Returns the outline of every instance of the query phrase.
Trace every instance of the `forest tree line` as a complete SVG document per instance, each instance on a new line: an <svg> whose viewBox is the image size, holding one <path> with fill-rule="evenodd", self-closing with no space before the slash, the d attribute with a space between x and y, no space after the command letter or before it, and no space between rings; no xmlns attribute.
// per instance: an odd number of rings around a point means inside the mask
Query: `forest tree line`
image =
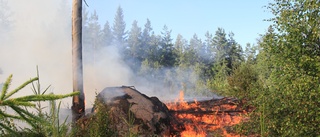
<svg viewBox="0 0 320 137"><path fill-rule="evenodd" d="M146 78L150 81L157 81L162 86L169 87L173 90L184 90L191 94L200 94L205 93L210 90L208 86L215 87L214 82L218 78L232 74L234 69L250 57L255 57L256 49L249 44L244 51L241 45L237 43L232 32L228 33L222 28L218 28L213 35L208 30L205 35L205 40L200 39L196 33L188 42L180 33L178 34L174 41L171 35L171 31L165 24L160 34L155 34L149 18L141 29L137 21L133 21L131 28L127 32L122 8L119 6L116 13L112 27L108 21L102 27L99 23L98 16L95 11L89 15L88 11L84 7L83 16L83 42L84 62L91 63L101 58L97 58L97 54L104 54L99 52L102 48L110 46L117 46L120 50L123 60L133 71L137 75Z"/></svg>
<svg viewBox="0 0 320 137"><path fill-rule="evenodd" d="M218 28L214 33L206 32L204 41L195 34L189 41L179 34L174 41L171 35L171 30L165 25L160 35L153 32L150 19L142 28L137 25L137 21L133 22L130 30L126 32L123 11L119 6L112 27L107 21L102 29L98 22L98 15L94 12L89 17L88 13L84 11L84 46L90 45L97 49L104 46L113 45L121 46L121 50L124 55L123 59L139 75L149 76L150 80L157 79L163 80L163 85L177 87L184 90L190 94L200 94L206 91L214 92L224 96L238 97L244 104L255 106L253 112L249 114L250 120L235 129L240 133L246 135L258 134L262 136L320 136L320 130L320 61L320 0L307 0L303 1L291 0L286 1L276 0L266 6L275 17L266 20L272 22L266 33L258 38L257 45L253 46L249 44L241 46L235 41L233 33L226 33L223 28ZM188 75L182 72L191 71ZM195 80L193 76L198 76Z"/></svg>

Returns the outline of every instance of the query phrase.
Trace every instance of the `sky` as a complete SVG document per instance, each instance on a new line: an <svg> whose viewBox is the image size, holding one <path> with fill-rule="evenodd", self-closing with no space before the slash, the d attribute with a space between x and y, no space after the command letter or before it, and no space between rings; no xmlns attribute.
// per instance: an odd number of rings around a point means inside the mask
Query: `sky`
<svg viewBox="0 0 320 137"><path fill-rule="evenodd" d="M214 34L218 27L225 29L226 33L232 32L236 35L234 37L237 42L243 46L248 43L255 44L260 34L264 34L271 23L263 20L269 19L273 16L266 7L271 0L204 0L195 2L190 0L163 0L159 1L143 0L107 0L95 1L87 0L88 7L86 8L91 12L95 11L98 13L101 26L107 21L112 25L116 11L119 6L123 9L124 17L127 26L126 29L130 29L134 20L138 20L138 24L142 29L148 18L156 34L160 34L165 24L172 31L171 36L174 40L179 33L187 40L190 40L195 33L203 40L206 32L208 31L213 34Z"/></svg>

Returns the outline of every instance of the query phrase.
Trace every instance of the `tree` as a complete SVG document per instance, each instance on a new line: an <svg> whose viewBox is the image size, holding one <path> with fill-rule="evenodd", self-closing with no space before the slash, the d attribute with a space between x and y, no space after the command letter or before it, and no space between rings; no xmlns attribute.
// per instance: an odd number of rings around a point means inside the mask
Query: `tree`
<svg viewBox="0 0 320 137"><path fill-rule="evenodd" d="M128 44L130 49L131 56L134 58L141 60L141 57L139 57L141 53L144 50L142 49L141 48L141 29L138 25L138 22L135 20L132 25L131 30L129 34L128 40Z"/></svg>
<svg viewBox="0 0 320 137"><path fill-rule="evenodd" d="M145 52L141 55L143 59L146 59L147 57L147 52L150 51L151 46L150 48L151 37L152 33L153 33L150 20L148 18L147 21L144 26L144 28L142 32L141 41L141 48L145 50Z"/></svg>
<svg viewBox="0 0 320 137"><path fill-rule="evenodd" d="M160 64L164 66L165 67L173 67L175 63L176 54L174 53L174 49L172 41L171 34L172 31L168 29L169 28L165 25L164 24L163 31L161 32L162 36L161 45L161 49Z"/></svg>
<svg viewBox="0 0 320 137"><path fill-rule="evenodd" d="M224 29L220 28L216 31L211 43L210 49L212 50L214 59L214 62L212 66L213 76L210 80L210 88L222 94L226 94L227 92L228 84L227 80L228 76L232 75L234 69L238 67L242 60L242 50L241 48L233 38L233 33L231 32L228 39Z"/></svg>
<svg viewBox="0 0 320 137"><path fill-rule="evenodd" d="M250 119L252 119L250 126L248 126L247 131L260 132L261 136L320 136L320 120L319 113L320 95L319 93L320 89L319 85L320 77L320 25L320 1L316 0L310 0L306 1L296 0L287 1L279 0L275 0L275 3L270 3L269 8L275 17L270 20L275 24L269 27L268 31L259 42L261 49L257 57L256 71L259 75L258 79L261 84L259 91L249 92L257 97L255 100L257 108L251 115Z"/></svg>
<svg viewBox="0 0 320 137"><path fill-rule="evenodd" d="M240 45L235 41L233 37L235 35L231 32L230 34L229 32L229 39L228 39L224 30L225 29L219 28L218 28L212 41L212 49L214 54L216 65L226 65L226 67L224 67L226 70L227 74L231 74L233 69L234 68L238 65L239 65L242 60L242 49Z"/></svg>
<svg viewBox="0 0 320 137"><path fill-rule="evenodd" d="M114 40L114 44L119 46L126 47L125 43L126 41L127 36L127 32L125 30L126 24L124 20L124 17L122 8L119 6L117 10L116 14L114 18L114 22L112 30L113 30Z"/></svg>
<svg viewBox="0 0 320 137"><path fill-rule="evenodd" d="M133 69L138 69L139 66L141 66L142 59L143 59L141 55L142 55L144 51L143 50L141 46L141 29L138 25L138 22L135 20L132 25L131 31L130 31L128 39L129 52L128 59L130 59L130 62L128 63L131 63Z"/></svg>
<svg viewBox="0 0 320 137"><path fill-rule="evenodd" d="M219 29L215 32L215 36L213 37L212 44L212 48L214 55L216 61L222 60L228 55L226 55L229 49L228 44L228 39L227 41L225 30L221 28L217 28Z"/></svg>
<svg viewBox="0 0 320 137"><path fill-rule="evenodd" d="M199 39L197 34L194 34L192 38L190 40L190 48L194 50L198 53L199 53L199 54L196 55L200 55L200 48L201 50L202 43L201 39Z"/></svg>
<svg viewBox="0 0 320 137"><path fill-rule="evenodd" d="M320 95L319 93L320 89L319 85L320 77L320 24L320 0L306 0L308 1L293 0L289 1L275 0L275 3L270 4L270 9L275 16L272 20L274 23L274 28L278 32L270 36L265 39L264 47L271 58L273 65L269 80L270 80L270 85L268 99L266 103L268 111L267 119L268 123L268 133L272 136L320 136L320 120L319 113Z"/></svg>
<svg viewBox="0 0 320 137"><path fill-rule="evenodd" d="M148 18L147 21L144 26L144 28L142 34L142 41L146 43L144 44L146 44L150 41L151 35L153 29L152 29L150 20Z"/></svg>
<svg viewBox="0 0 320 137"><path fill-rule="evenodd" d="M98 21L98 16L95 10L94 11L91 15L88 22L88 36L90 45L92 45L92 49L95 51L99 51L101 47L101 39L102 35L101 31L101 27Z"/></svg>
<svg viewBox="0 0 320 137"><path fill-rule="evenodd" d="M213 38L212 34L208 31L205 33L205 39L206 37L204 44L205 42L206 47L206 51L208 60L214 61L213 55L214 56L212 51L213 51L212 47L213 43L212 44Z"/></svg>
<svg viewBox="0 0 320 137"><path fill-rule="evenodd" d="M232 33L229 33L229 37L228 42L229 51L227 51L227 55L226 59L228 63L227 65L230 70L232 70L239 65L243 60L243 56L242 58L243 52L241 46L235 41L233 37L234 37L234 33L230 32Z"/></svg>
<svg viewBox="0 0 320 137"><path fill-rule="evenodd" d="M181 34L178 34L174 45L175 49L175 53L177 56L177 65L181 66L185 66L187 61L186 60L186 59L184 55L186 51L187 41L188 40L185 40Z"/></svg>
<svg viewBox="0 0 320 137"><path fill-rule="evenodd" d="M250 61L252 62L256 60L256 55L258 48L257 46L252 45L249 43L247 43L245 49L243 53L244 59L246 61Z"/></svg>
<svg viewBox="0 0 320 137"><path fill-rule="evenodd" d="M160 49L161 51L160 47L161 43L161 36L153 34L152 34L150 38L149 47L148 45L147 52L147 58L145 58L149 60L149 62L158 62L159 65L159 63L161 54Z"/></svg>
<svg viewBox="0 0 320 137"><path fill-rule="evenodd" d="M112 44L113 38L112 31L111 29L108 21L107 20L102 31L102 45L103 47L108 46L110 46Z"/></svg>
<svg viewBox="0 0 320 137"><path fill-rule="evenodd" d="M207 73L207 69L208 70L212 68L207 68L207 60L206 55L205 46L200 38L198 38L197 34L194 34L192 38L190 40L190 53L194 52L194 61L191 62L194 62L196 64L197 68L197 73L202 80L205 81L210 77L210 73ZM188 54L191 55L193 54Z"/></svg>
<svg viewBox="0 0 320 137"><path fill-rule="evenodd" d="M75 121L77 120L85 114L85 106L84 102L85 100L83 88L83 76L82 57L82 0L73 0L72 4L72 57L73 65L72 63L73 71L73 92L80 91L80 95L77 95L73 97L72 113L72 120Z"/></svg>

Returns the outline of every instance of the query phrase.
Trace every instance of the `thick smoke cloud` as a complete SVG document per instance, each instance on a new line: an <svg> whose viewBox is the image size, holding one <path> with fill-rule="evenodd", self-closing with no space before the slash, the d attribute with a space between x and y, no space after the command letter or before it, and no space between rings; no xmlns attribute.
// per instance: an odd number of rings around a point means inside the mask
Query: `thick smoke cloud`
<svg viewBox="0 0 320 137"><path fill-rule="evenodd" d="M72 85L71 76L71 39L69 25L70 27L70 19L67 19L69 14L62 14L58 7L62 4L58 1L51 0L47 1L37 0L27 1L11 0L7 3L11 14L9 15L11 24L9 29L7 29L4 33L9 35L0 38L1 43L0 48L0 67L2 70L2 74L0 74L0 81L4 82L7 77L11 74L13 74L13 79L11 89L15 88L27 80L36 76L36 67L38 66L40 74L40 81L43 89L50 85L51 85L50 92L54 92L56 94L66 93L72 91L70 85ZM17 96L32 94L31 89L28 87Z"/></svg>
<svg viewBox="0 0 320 137"><path fill-rule="evenodd" d="M49 92L57 94L62 94L72 92L72 78L71 23L71 4L63 0L33 0L29 1L11 0L6 3L11 12L10 13L11 28L3 32L7 35L0 35L0 56L0 67L1 71L0 76L0 83L4 82L9 75L13 73L13 80L11 85L11 89L15 88L27 80L36 76L36 68L38 65L42 90L51 85ZM119 60L120 56L115 48L111 46L104 50L104 55L101 60L96 60L94 64L88 65L84 64L84 87L86 98L87 107L91 106L97 92L101 91L105 86L117 86L129 84L130 70ZM72 104L71 97L63 101L62 107L70 108ZM17 95L18 96L33 94L29 86Z"/></svg>

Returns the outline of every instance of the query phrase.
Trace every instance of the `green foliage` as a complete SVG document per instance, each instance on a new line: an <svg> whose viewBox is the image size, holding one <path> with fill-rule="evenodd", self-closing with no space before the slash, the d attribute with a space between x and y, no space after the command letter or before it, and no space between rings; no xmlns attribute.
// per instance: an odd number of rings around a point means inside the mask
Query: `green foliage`
<svg viewBox="0 0 320 137"><path fill-rule="evenodd" d="M30 79L17 88L9 92L8 91L12 79L12 75L10 75L4 84L0 97L0 130L2 134L6 134L9 136L13 135L16 136L20 136L23 134L43 136L51 132L45 132L50 131L56 126L52 126L53 128L49 130L43 131L41 130L46 130L41 127L51 127L48 125L56 125L50 122L55 122L58 115L57 113L53 113L45 118L41 111L43 108L35 109L39 111L38 115L35 115L26 108L36 108L36 104L33 102L48 101L52 101L72 96L79 94L79 92L75 92L68 94L62 95L44 94L46 90L40 94L35 94L40 92L41 91L36 92L37 89L40 89L39 79L38 77ZM35 93L34 95L29 95L20 97L12 98L12 96L20 91L26 86L38 80L38 88L33 87ZM16 126L13 122L13 120L18 120L26 123L31 126L31 129L25 129L26 133L18 131ZM4 110L6 109L12 109L16 114L11 114ZM60 128L58 123L58 134L62 133ZM48 121L47 117L50 117L52 121ZM66 131L66 127L64 130Z"/></svg>
<svg viewBox="0 0 320 137"><path fill-rule="evenodd" d="M209 85L210 89L211 89L218 93L222 95L227 94L226 91L228 85L227 80L228 73L227 71L228 69L225 63L224 63L217 65L217 64L211 69L214 69L215 73L214 77L209 81Z"/></svg>
<svg viewBox="0 0 320 137"><path fill-rule="evenodd" d="M40 121L36 121L35 126L36 124L36 129L34 126L32 130L30 130L33 134L45 136L63 137L67 135L68 127L67 122L66 124L67 117L61 124L60 121L59 115L61 103L60 101L57 107L56 105L56 101L54 100L50 100L49 103L49 112L44 111L43 109L47 107L42 107L42 101L38 101L36 104L35 111L36 109L36 115L42 119L44 119L45 122ZM37 81L32 83L32 90L35 96L36 95L45 95L48 90L51 87L49 86L42 91L41 92L42 86L41 88L40 80ZM37 77L39 77L39 72L37 72ZM52 93L48 95L53 95Z"/></svg>
<svg viewBox="0 0 320 137"><path fill-rule="evenodd" d="M267 39L269 43L274 41L275 45L264 45L273 62L273 66L269 80L270 84L268 97L266 99L266 110L271 109L267 112L268 128L268 134L274 136L320 136L319 115L319 105L320 101L319 97L320 65L320 25L319 21L320 19L320 1L315 0L299 1L279 1L277 0L275 4L271 4L271 10L277 16L272 20L276 22L274 28L276 28L279 33L275 35L276 39Z"/></svg>
<svg viewBox="0 0 320 137"><path fill-rule="evenodd" d="M230 95L228 96L233 96L238 98L242 100L251 101L255 100L257 97L256 91L257 89L261 89L259 85L260 85L259 81L258 80L258 74L255 69L253 64L251 64L248 62L243 62L241 65L236 68L233 72L227 79L229 87L228 92Z"/></svg>
<svg viewBox="0 0 320 137"><path fill-rule="evenodd" d="M314 0L307 0L303 1L297 0L291 0L287 1L279 0L275 0L275 3L270 4L269 8L276 17L270 20L274 21L274 25L270 27L266 35L263 36L259 44L262 49L257 57L257 62L254 69L259 73L258 80L260 84L259 91L254 90L250 90L248 97L253 96L253 102L257 108L250 114L250 121L242 125L241 133L246 134L259 134L262 136L320 136L320 124L319 110L320 98L320 88L319 84L320 78L320 27L319 19L320 21L320 1Z"/></svg>
<svg viewBox="0 0 320 137"><path fill-rule="evenodd" d="M115 45L125 47L125 43L127 35L127 32L125 31L126 23L124 21L124 17L122 8L119 6L117 10L116 14L114 18L114 23L112 29L114 40L114 44L117 44Z"/></svg>
<svg viewBox="0 0 320 137"><path fill-rule="evenodd" d="M78 122L74 125L72 130L69 136L76 137L88 137L86 136L93 137L102 137L115 136L116 134L117 133L113 130L112 126L117 126L112 123L111 124L111 120L109 116L109 111L107 106L101 102L97 100L95 102L95 112L94 114L83 118L77 121Z"/></svg>

